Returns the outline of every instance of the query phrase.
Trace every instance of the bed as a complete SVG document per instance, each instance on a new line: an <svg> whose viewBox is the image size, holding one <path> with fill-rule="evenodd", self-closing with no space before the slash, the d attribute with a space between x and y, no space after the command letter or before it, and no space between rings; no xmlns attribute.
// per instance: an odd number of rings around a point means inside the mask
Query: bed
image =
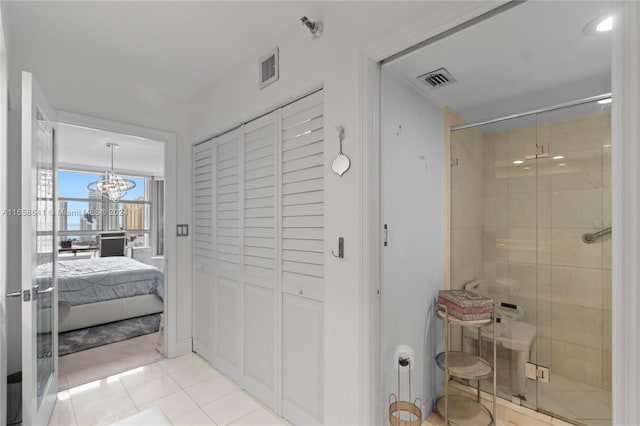
<svg viewBox="0 0 640 426"><path fill-rule="evenodd" d="M162 312L164 295L164 276L158 268L127 257L117 256L86 259L58 261L59 332L68 331L144 315ZM42 274L50 273L51 263L37 267Z"/></svg>

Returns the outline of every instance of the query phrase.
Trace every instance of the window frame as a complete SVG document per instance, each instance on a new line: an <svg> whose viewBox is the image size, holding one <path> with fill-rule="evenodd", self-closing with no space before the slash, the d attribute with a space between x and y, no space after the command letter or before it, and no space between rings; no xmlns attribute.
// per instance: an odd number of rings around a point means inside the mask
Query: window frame
<svg viewBox="0 0 640 426"><path fill-rule="evenodd" d="M62 215L61 202L71 202L94 203L99 204L102 211L102 216L100 225L100 229L92 230L64 230L59 227L58 230L59 241L66 240L65 236L94 236L96 243L100 232L121 230L119 224L120 215L109 215L109 212L120 210L123 203L148 206L148 214L145 209L144 219L145 228L139 229L121 229L127 232L127 234L132 233L143 236L145 243L141 246L131 246L137 248L154 248L154 223L152 218L154 213L154 202L150 189L153 185L154 177L146 175L139 175L125 172L120 175L130 178L144 179L144 200L121 200L114 202L102 197L99 200L94 198L70 197L64 197L58 193L58 209ZM97 179L105 173L88 168L68 167L62 166L57 168L56 173L64 172L75 173L81 173L95 175ZM58 186L57 190L59 193L60 189Z"/></svg>

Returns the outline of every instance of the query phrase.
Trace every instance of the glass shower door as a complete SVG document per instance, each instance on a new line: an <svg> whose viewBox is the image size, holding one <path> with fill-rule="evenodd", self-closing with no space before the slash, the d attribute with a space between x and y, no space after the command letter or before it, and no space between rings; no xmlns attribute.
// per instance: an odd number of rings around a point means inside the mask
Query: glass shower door
<svg viewBox="0 0 640 426"><path fill-rule="evenodd" d="M538 165L535 154L537 135L535 115L487 125L458 130L451 132L451 289L466 288L494 299L497 321L497 396L509 401L516 400L529 408L536 409L536 382L527 380L525 376L526 361L535 361L535 341L537 318L537 263L538 248L537 225L537 185ZM477 350L477 335L466 329L455 342L466 351ZM492 359L490 344L483 344L485 360ZM486 382L481 384L484 391L492 392L492 383ZM487 343L491 333L488 329L483 338Z"/></svg>
<svg viewBox="0 0 640 426"><path fill-rule="evenodd" d="M546 375L537 381L537 409L571 421L597 425L611 421L611 304L610 300L611 278L611 242L609 233L611 225L610 175L610 106L593 103L537 114L537 145L547 149L547 156L537 160L538 172L537 186L538 210L537 218L538 260L538 310L536 364L540 366L537 376Z"/></svg>
<svg viewBox="0 0 640 426"><path fill-rule="evenodd" d="M498 396L535 410L574 422L596 425L611 422L611 284L610 117L609 106L594 102L458 130L451 131L451 289L467 288L492 298L495 302L497 321ZM464 331L453 337L454 350L476 351L478 345L476 332ZM490 345L483 345L485 359L491 359ZM491 392L491 384L482 383L483 390Z"/></svg>

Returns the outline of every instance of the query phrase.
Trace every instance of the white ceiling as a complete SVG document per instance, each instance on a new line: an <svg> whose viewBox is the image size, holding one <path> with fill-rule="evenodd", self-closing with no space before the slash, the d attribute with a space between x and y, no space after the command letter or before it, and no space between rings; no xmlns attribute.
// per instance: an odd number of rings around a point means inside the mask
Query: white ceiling
<svg viewBox="0 0 640 426"><path fill-rule="evenodd" d="M117 173L127 172L137 175L163 176L164 164L164 143L143 138L106 131L64 124L60 123L58 127L58 138L59 142L58 159L61 168L77 168L89 170L103 171L111 167L111 152L106 143L115 143L120 146L114 150L114 168Z"/></svg>
<svg viewBox="0 0 640 426"><path fill-rule="evenodd" d="M286 29L301 25L298 19L307 14L312 20L319 2L289 1L277 2L251 1L8 1L7 5L10 50L18 56L24 51L24 68L38 70L45 69L48 76L56 76L89 74L96 83L118 80L125 82L137 81L141 85L139 90L154 93L158 90L177 99L186 100L226 73L255 50L267 48L261 45Z"/></svg>
<svg viewBox="0 0 640 426"><path fill-rule="evenodd" d="M592 36L583 35L583 27L592 19L612 11L612 2L596 1L530 1L419 50L390 64L389 68L402 76L436 104L449 107L463 116L468 123L525 111L604 93L610 92L611 34ZM417 76L444 67L457 79L455 83L435 89L418 81Z"/></svg>

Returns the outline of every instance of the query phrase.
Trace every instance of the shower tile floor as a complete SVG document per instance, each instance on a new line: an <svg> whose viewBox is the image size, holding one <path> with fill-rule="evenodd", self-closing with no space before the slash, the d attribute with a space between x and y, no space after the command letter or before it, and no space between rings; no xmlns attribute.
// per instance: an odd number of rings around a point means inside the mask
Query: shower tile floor
<svg viewBox="0 0 640 426"><path fill-rule="evenodd" d="M536 407L540 410L568 420L576 420L587 425L596 426L611 425L611 391L566 378L552 372L549 383L538 383L538 390L533 382L528 381L528 389L524 396L528 399L522 405L529 407ZM511 391L510 380L510 360L498 357L498 378L497 395L506 399L515 392ZM490 380L483 384L483 390L490 390L492 385Z"/></svg>

